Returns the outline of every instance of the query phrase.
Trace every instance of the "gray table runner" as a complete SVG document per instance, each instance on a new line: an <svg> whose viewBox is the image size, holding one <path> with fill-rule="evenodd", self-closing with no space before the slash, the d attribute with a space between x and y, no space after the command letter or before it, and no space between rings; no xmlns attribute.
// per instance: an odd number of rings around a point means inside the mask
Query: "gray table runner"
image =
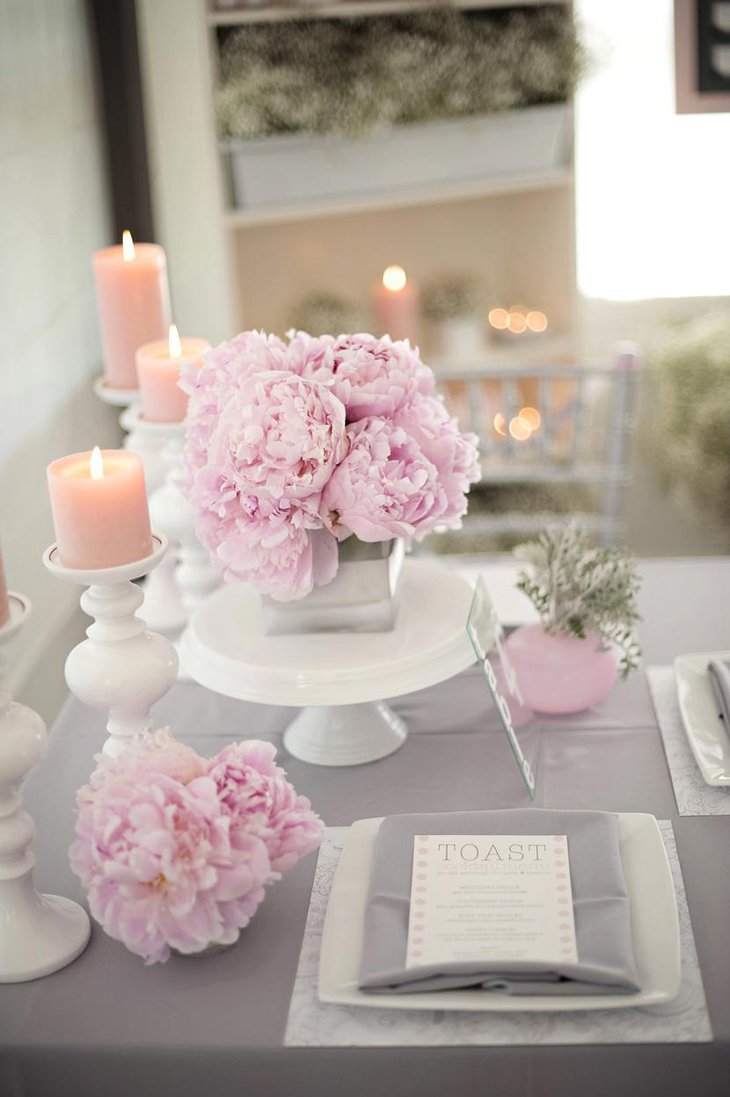
<svg viewBox="0 0 730 1097"><path fill-rule="evenodd" d="M34 983L0 986L0 1095L16 1097L158 1097L169 1092L178 1097L240 1097L243 1090L275 1097L372 1097L373 1092L431 1097L457 1091L460 1097L553 1097L614 1097L618 1093L651 1097L725 1097L730 1076L730 959L727 912L730 908L730 824L718 818L679 819L646 679L640 672L615 688L605 702L584 715L546 723L537 804L557 808L650 812L660 818L673 818L715 1039L703 1046L672 1044L519 1049L507 1047L444 1049L429 1037L412 1049L365 1047L282 1048L316 860L308 857L272 889L237 947L217 956L174 960L151 969L96 929L87 953L63 971ZM280 755L297 789L310 798L330 826L348 826L354 819L406 812L463 810L526 806L525 794L504 737L490 717L483 682L473 673L394 702L396 710L408 720L411 734L402 750L377 764L327 771ZM730 602L730 559L642 561L641 638L647 661L666 664L681 652L726 649ZM24 799L36 822L37 883L41 889L82 899L80 887L68 868L67 851L73 832L73 793L85 781L104 738L104 716L70 700L53 727L48 757L24 786ZM153 718L199 750L212 753L235 738L260 737L280 745L293 711L234 702L194 685L181 683L156 707ZM580 1042L598 1043L589 1030Z"/></svg>

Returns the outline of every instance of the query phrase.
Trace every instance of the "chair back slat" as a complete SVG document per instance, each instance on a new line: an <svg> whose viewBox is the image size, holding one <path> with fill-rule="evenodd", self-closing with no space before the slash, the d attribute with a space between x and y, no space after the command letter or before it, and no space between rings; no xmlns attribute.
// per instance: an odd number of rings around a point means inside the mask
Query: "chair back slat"
<svg viewBox="0 0 730 1097"><path fill-rule="evenodd" d="M482 463L482 484L512 483L593 485L599 490L599 510L588 523L606 543L614 541L620 533L623 493L628 477L629 444L640 363L637 349L624 345L611 365L585 365L470 368L460 373L450 372L443 380L444 395L453 413L479 437ZM507 532L529 528L533 519L538 529L545 524L546 514L511 513L469 517L464 529ZM511 432L510 423L526 407L534 408L540 416L539 425L526 440L515 436L525 429L522 423ZM555 513L552 518L565 520L567 515Z"/></svg>

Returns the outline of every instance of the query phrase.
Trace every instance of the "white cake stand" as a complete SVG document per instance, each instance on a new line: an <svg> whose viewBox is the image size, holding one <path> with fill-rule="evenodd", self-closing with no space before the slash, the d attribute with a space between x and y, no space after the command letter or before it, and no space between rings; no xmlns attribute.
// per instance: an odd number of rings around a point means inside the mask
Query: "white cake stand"
<svg viewBox="0 0 730 1097"><path fill-rule="evenodd" d="M473 591L469 583L450 569L431 561L407 560L403 570L396 626L390 633L325 633L269 637L264 632L260 596L247 584L226 585L212 594L196 611L182 639L182 655L190 675L201 684L223 695L254 702L303 708L283 735L286 748L295 758L318 765L341 766L370 762L391 754L405 742L407 726L382 700L432 686L463 671L475 661L465 628Z"/></svg>

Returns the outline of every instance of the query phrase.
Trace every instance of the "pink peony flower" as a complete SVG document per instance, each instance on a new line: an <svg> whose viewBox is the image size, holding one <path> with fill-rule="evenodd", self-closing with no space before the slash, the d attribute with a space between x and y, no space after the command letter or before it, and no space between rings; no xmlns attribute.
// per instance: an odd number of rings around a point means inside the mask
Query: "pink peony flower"
<svg viewBox="0 0 730 1097"><path fill-rule="evenodd" d="M172 947L181 952L197 952L212 943L231 944L251 918L263 896L263 885L271 879L271 866L265 843L255 834L237 834L235 843L230 839L231 817L218 797L215 783L209 776L195 777L186 784L157 770L150 743L131 743L117 759L102 758L90 784L79 791L76 839L70 850L71 865L87 890L91 912L109 934L150 963L168 959Z"/></svg>
<svg viewBox="0 0 730 1097"><path fill-rule="evenodd" d="M330 527L341 540L351 532L363 541L370 542L402 537L408 540L421 537L436 526L448 507L448 501L435 466L422 452L414 439L402 428L385 419L369 418L348 426L349 452L335 471L323 495L323 516Z"/></svg>
<svg viewBox="0 0 730 1097"><path fill-rule="evenodd" d="M303 332L289 332L290 343L285 356L285 366L304 377L309 377L329 387L346 407L348 423L372 416L392 416L398 409L418 395L429 395L434 391L435 381L431 369L422 362L417 348L412 348L408 340L394 341L387 336L378 339L368 334L313 337Z"/></svg>
<svg viewBox="0 0 730 1097"><path fill-rule="evenodd" d="M182 485L195 511L197 533L204 546L224 565L226 578L250 580L259 590L280 600L300 599L335 576L338 562L336 541L354 533L363 540L421 537L436 527L457 527L467 506L466 493L479 474L475 436L463 433L434 392L434 376L409 343L364 334L318 337L291 331L287 343L261 332L246 332L209 352L202 370L187 369L182 385L190 394Z"/></svg>
<svg viewBox="0 0 730 1097"><path fill-rule="evenodd" d="M424 456L436 467L439 480L447 499L447 507L439 519L439 525L448 528L459 528L468 506L467 495L470 485L478 481L481 475L478 450L478 439L475 434L463 432L459 429L458 421L450 415L441 397L421 396L399 409L392 418L395 426L402 427L411 438L415 440Z"/></svg>
<svg viewBox="0 0 730 1097"><path fill-rule="evenodd" d="M273 745L262 741L252 740L227 746L209 763L208 774L215 781L219 798L231 815L231 839L234 845L240 833L246 835L255 834L265 842L273 870L284 871L291 867L303 856L319 846L323 832L323 823L311 809L310 800L298 795L287 780L285 771L275 763L276 751Z"/></svg>
<svg viewBox="0 0 730 1097"><path fill-rule="evenodd" d="M184 953L199 952L209 945L233 943L263 900L266 885L320 844L324 826L305 797L298 796L275 760L275 747L260 741L232 744L208 762L164 730L131 742L117 758L100 757L88 784L77 795L78 814L75 840L70 851L71 866L88 892L90 910L108 934L150 963L168 959L172 948Z"/></svg>
<svg viewBox="0 0 730 1097"><path fill-rule="evenodd" d="M207 463L207 449L209 436L229 398L231 390L240 386L251 373L281 369L286 346L278 337L258 331L246 331L208 351L202 369L191 363L182 367L180 385L189 395L186 448L185 457L189 474Z"/></svg>
<svg viewBox="0 0 730 1097"><path fill-rule="evenodd" d="M317 496L312 508L316 514L318 497L345 451L345 409L341 402L321 384L281 371L267 371L249 375L230 393L211 433L207 446L207 464L221 469L230 481L247 493L277 501L307 500Z"/></svg>
<svg viewBox="0 0 730 1097"><path fill-rule="evenodd" d="M322 490L346 448L344 407L334 395L318 383L286 372L265 370L250 372L230 389L215 419L188 429L187 445L189 476L188 493L196 512L196 528L202 543L226 566L226 576L252 581L262 591L282 600L304 597L317 584L329 582L337 568L336 544L319 519Z"/></svg>
<svg viewBox="0 0 730 1097"><path fill-rule="evenodd" d="M212 529L217 548L217 557L226 566L225 577L252 581L261 593L269 595L280 601L288 601L300 598L311 592L314 586L328 583L336 573L338 564L337 541L327 529L309 530L300 524L301 512L270 513L268 519L257 510L248 520L241 514L232 533L219 540L220 529ZM198 528L202 540L211 532L204 517ZM256 507L258 501L247 500Z"/></svg>

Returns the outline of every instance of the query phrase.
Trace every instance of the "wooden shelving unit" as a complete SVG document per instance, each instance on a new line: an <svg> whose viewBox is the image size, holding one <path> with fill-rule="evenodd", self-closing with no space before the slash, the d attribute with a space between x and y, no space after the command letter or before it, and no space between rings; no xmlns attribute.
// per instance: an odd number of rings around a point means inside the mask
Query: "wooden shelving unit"
<svg viewBox="0 0 730 1097"><path fill-rule="evenodd" d="M254 7L224 8L209 6L207 20L212 27L225 27L241 25L248 23L275 22L297 19L352 18L395 14L401 12L415 12L434 7L433 0L350 0L352 2L305 5L263 4ZM507 0L452 0L451 6L464 10L479 10L496 9L508 6ZM520 6L533 6L552 3L559 4L565 0L520 0Z"/></svg>
<svg viewBox="0 0 730 1097"><path fill-rule="evenodd" d="M137 0L155 211L160 240L168 251L174 308L180 325L188 332L220 340L249 325L284 330L292 303L308 288L335 290L360 300L370 292L372 279L388 262L399 261L422 279L447 267L483 270L496 282L501 300L522 300L529 292L531 305L542 308L542 286L547 300L569 301L555 330L566 347L571 343L574 290L572 167L529 174L368 193L325 202L298 202L247 209L231 209L221 144L215 131L212 104L220 29L256 22L365 16L419 10L430 6L422 0L360 0L310 7L282 6L217 10L204 0ZM508 6L501 0L458 0L456 7L475 10ZM451 256L445 219L454 222L455 245ZM344 264L341 250L351 244L354 254ZM551 263L548 251L560 250L557 263Z"/></svg>

